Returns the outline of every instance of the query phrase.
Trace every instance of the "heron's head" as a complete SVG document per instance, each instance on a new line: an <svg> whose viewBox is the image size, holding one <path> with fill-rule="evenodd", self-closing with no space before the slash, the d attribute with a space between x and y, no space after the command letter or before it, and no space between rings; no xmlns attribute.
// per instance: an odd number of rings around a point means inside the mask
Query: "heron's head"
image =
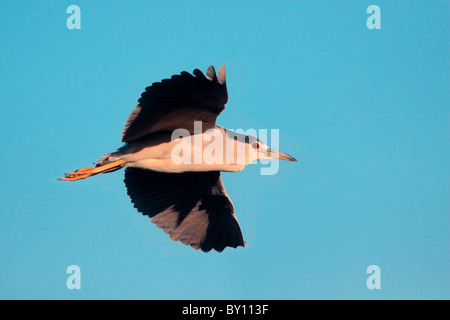
<svg viewBox="0 0 450 320"><path fill-rule="evenodd" d="M254 138L248 142L250 153L250 158L257 160L273 160L277 159L290 161L297 162L295 158L287 154L271 148L258 139Z"/></svg>
<svg viewBox="0 0 450 320"><path fill-rule="evenodd" d="M233 145L232 149L227 147L227 158L233 159L239 163L248 164L258 160L275 160L277 159L297 162L296 159L289 155L271 148L254 136L239 133L225 129L227 137L226 142L226 146Z"/></svg>

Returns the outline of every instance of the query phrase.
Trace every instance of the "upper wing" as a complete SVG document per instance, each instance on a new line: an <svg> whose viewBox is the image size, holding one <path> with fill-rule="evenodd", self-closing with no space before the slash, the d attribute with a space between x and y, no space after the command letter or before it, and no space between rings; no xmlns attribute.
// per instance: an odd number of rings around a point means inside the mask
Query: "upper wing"
<svg viewBox="0 0 450 320"><path fill-rule="evenodd" d="M216 118L224 108L228 98L226 86L225 67L223 64L219 70L217 76L213 66L208 68L206 78L201 71L197 69L193 71L193 76L185 71L180 74L153 84L145 89L138 101L138 104L129 117L122 133L122 142L128 142L140 138L148 134L159 131L172 131L179 128L183 128L192 133L194 121L202 121L204 131L215 125Z"/></svg>
<svg viewBox="0 0 450 320"><path fill-rule="evenodd" d="M234 247L245 246L238 222L235 217L232 203L225 191L219 171L207 172L164 173L148 170L133 168L127 168L125 172L125 182L128 194L138 211L150 217L154 223L166 233L170 234L171 239L207 252L214 249L220 253L227 246Z"/></svg>

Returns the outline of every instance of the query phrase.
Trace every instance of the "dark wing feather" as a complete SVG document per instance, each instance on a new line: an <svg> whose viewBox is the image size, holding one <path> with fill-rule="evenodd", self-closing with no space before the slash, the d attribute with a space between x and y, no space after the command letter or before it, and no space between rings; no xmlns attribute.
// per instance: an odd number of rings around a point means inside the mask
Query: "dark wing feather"
<svg viewBox="0 0 450 320"><path fill-rule="evenodd" d="M194 121L202 121L204 131L214 126L217 117L225 107L228 98L226 86L225 73L225 68L223 64L217 75L212 66L208 68L206 77L199 69L194 70L193 75L186 72L180 74L153 84L145 89L141 96L135 109L130 115L122 133L122 142L129 142L154 132L161 131L167 131L171 132L176 129L183 128L192 133Z"/></svg>
<svg viewBox="0 0 450 320"><path fill-rule="evenodd" d="M170 235L171 239L207 252L213 249L219 252L223 251L225 247L236 247L245 245L238 222L235 217L232 203L225 191L219 171L207 172L163 173L149 170L133 168L127 168L125 172L125 183L130 197L138 211L150 217L151 221Z"/></svg>

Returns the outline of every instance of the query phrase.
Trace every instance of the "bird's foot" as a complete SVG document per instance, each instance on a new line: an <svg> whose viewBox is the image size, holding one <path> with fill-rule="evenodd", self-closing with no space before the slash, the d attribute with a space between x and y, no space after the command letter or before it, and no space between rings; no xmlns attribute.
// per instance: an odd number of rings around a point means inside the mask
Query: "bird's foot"
<svg viewBox="0 0 450 320"><path fill-rule="evenodd" d="M126 161L121 159L103 165L87 168L83 168L79 169L74 172L66 173L64 178L60 178L57 180L68 181L74 181L87 178L91 176L96 175L101 173L105 173L117 170L121 168Z"/></svg>
<svg viewBox="0 0 450 320"><path fill-rule="evenodd" d="M79 169L74 172L65 173L65 177L64 178L60 178L57 180L68 181L73 181L87 178L94 174L93 171L96 168L91 168L83 168Z"/></svg>

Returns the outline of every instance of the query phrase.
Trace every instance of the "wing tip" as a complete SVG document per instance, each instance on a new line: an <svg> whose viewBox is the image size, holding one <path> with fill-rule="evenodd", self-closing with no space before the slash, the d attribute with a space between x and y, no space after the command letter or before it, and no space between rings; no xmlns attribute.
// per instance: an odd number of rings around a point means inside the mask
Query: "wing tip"
<svg viewBox="0 0 450 320"><path fill-rule="evenodd" d="M217 75L217 76L219 83L224 84L226 83L226 79L225 64L221 64L223 65L219 68Z"/></svg>
<svg viewBox="0 0 450 320"><path fill-rule="evenodd" d="M212 66L208 67L206 74L206 78L211 81L217 81L216 71L215 70L214 66L210 65Z"/></svg>
<svg viewBox="0 0 450 320"><path fill-rule="evenodd" d="M217 73L216 72L214 66L211 65L207 70L206 74L206 78L210 80L211 81L218 82L221 84L225 84L226 82L226 77L225 64L222 64Z"/></svg>
<svg viewBox="0 0 450 320"><path fill-rule="evenodd" d="M206 249L201 248L202 251L206 253L207 253L213 250L219 253L223 252L227 247L231 248L236 249L239 247L241 247L245 248L246 246L246 241L241 242L243 243L235 244L230 244L223 246L225 247L220 247L204 248Z"/></svg>

